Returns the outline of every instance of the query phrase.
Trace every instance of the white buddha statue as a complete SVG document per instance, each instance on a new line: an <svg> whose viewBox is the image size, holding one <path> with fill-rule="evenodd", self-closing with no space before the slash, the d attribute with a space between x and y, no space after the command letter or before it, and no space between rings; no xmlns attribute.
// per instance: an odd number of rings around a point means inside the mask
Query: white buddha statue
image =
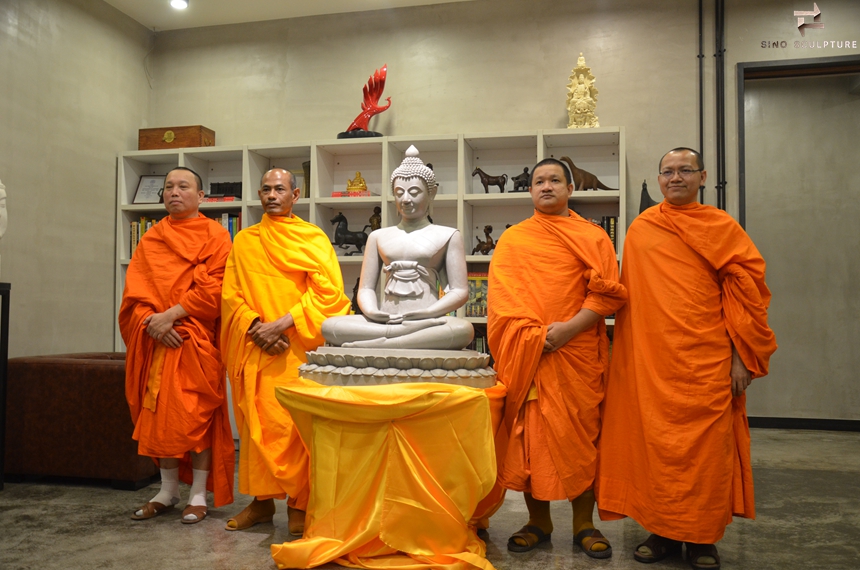
<svg viewBox="0 0 860 570"><path fill-rule="evenodd" d="M434 172L421 161L415 146L410 146L402 163L392 174L391 181L394 200L402 221L395 226L379 229L368 235L357 296L363 314L329 318L323 324L322 333L328 343L335 346L362 348L402 348L452 350L462 349L470 343L474 334L471 322L446 315L464 305L468 298L468 283L463 240L457 229L429 223L428 213L437 189ZM378 303L377 288L381 268L386 276L382 301ZM445 289L445 295L439 299L438 292L440 287Z"/></svg>

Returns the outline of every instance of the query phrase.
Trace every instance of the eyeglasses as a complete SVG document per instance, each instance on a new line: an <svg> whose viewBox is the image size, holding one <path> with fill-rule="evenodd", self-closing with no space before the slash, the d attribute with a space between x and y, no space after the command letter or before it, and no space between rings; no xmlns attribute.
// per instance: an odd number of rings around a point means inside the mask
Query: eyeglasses
<svg viewBox="0 0 860 570"><path fill-rule="evenodd" d="M660 172L659 171L659 175L667 179L672 179L677 172L682 178L686 179L690 177L697 172L702 172L702 169L682 169L677 171L668 169Z"/></svg>

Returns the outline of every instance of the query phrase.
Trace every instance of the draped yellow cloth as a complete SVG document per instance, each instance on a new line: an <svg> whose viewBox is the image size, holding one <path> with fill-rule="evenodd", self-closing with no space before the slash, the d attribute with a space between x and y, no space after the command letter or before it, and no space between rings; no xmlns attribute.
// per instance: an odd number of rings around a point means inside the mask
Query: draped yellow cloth
<svg viewBox="0 0 860 570"><path fill-rule="evenodd" d="M335 253L326 235L316 226L295 217L271 217L265 214L261 222L238 233L226 267L222 296L222 350L233 392L234 413L241 440L239 464L239 492L261 498L283 498L289 494L292 506L305 510L308 492L308 460L307 453L288 413L275 399L275 387L307 383L298 376L298 366L306 361L305 352L324 344L320 326L326 318L346 314L350 303L344 294L342 277ZM256 317L270 323L290 312L296 325L286 332L290 342L290 349L282 355L270 356L255 344L246 332Z"/></svg>
<svg viewBox="0 0 860 570"><path fill-rule="evenodd" d="M303 539L271 547L273 557L279 568L309 568L333 561L340 565L358 568L463 570L477 568L492 570L493 566L485 559L486 547L468 524L481 500L493 491L496 478L491 401L500 402L505 390L501 387L486 391L444 384L418 383L376 387L288 386L276 389L278 401L289 410L311 454L311 493Z"/></svg>

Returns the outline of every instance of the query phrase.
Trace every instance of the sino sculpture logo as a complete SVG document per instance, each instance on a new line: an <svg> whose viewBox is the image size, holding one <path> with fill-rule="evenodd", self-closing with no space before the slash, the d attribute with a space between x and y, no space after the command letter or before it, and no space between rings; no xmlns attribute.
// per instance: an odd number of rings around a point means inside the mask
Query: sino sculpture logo
<svg viewBox="0 0 860 570"><path fill-rule="evenodd" d="M858 39L839 37L824 39L818 33L813 33L810 37L814 36L818 39L791 40L777 38L761 41L760 46L766 49L788 49L792 47L796 49L810 49L836 51L858 48ZM794 19L792 26L797 29L802 37L806 39L806 29L824 30L825 25L821 20L822 12L817 3L813 1L812 10L808 11L794 11ZM838 14L834 16L833 12L828 12L829 20L838 19ZM786 12L782 17L788 18Z"/></svg>
<svg viewBox="0 0 860 570"><path fill-rule="evenodd" d="M802 37L805 37L805 29L823 29L825 24L820 21L821 15L821 11L817 5L817 3L813 3L813 11L794 11L794 16L797 17L797 27ZM807 23L805 18L809 16L813 16L813 20L812 23Z"/></svg>

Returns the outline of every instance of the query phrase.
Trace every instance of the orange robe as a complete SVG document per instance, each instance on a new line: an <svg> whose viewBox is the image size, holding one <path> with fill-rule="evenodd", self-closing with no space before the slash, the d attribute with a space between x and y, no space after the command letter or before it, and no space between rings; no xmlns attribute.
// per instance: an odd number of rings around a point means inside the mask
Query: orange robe
<svg viewBox="0 0 860 570"><path fill-rule="evenodd" d="M235 455L226 396L226 384L217 335L222 280L226 261L231 248L229 233L217 222L201 216L184 220L165 218L144 234L128 268L119 316L121 334L127 347L126 368L126 394L135 428L133 438L139 442L139 454L159 458L180 458L180 479L190 484L192 475L189 452L212 448L212 465L207 486L214 494L215 507L233 502ZM148 336L143 320L151 314L163 312L179 303L190 314L174 327L184 340L178 349L169 348Z"/></svg>
<svg viewBox="0 0 860 570"><path fill-rule="evenodd" d="M336 256L327 236L316 226L297 218L264 216L261 223L245 229L236 236L233 250L227 263L222 298L222 337L223 353L233 392L234 415L240 433L239 484L240 492L263 499L290 496L290 506L304 510L307 506L309 457L289 414L275 398L275 387L306 384L298 375L298 366L307 361L305 353L323 344L321 325L325 318L347 314L350 302L344 294L342 276ZM254 319L271 322L290 312L296 325L286 331L291 345L287 352L271 357L255 344L247 332Z"/></svg>
<svg viewBox="0 0 860 570"><path fill-rule="evenodd" d="M630 290L629 304L617 316L610 379L607 386L597 496L601 519L615 519L630 515L649 531L676 540L707 544L719 541L733 515L754 519L753 487L750 460L750 438L745 409L745 395L732 398L730 374L733 343L754 378L767 375L769 357L777 347L766 320L770 294L765 284L765 262L743 229L726 212L696 203L677 207L665 202L642 213L630 226L625 243L621 282Z"/></svg>
<svg viewBox="0 0 860 570"><path fill-rule="evenodd" d="M596 443L600 428L599 408L603 398L604 378L608 365L608 339L603 318L594 326L579 334L557 351L544 354L543 349L548 324L572 319L581 309L589 309L604 316L614 313L626 301L626 291L618 282L618 267L615 252L605 231L570 211L570 217L550 216L535 212L534 216L506 230L498 242L490 264L488 302L488 338L499 378L508 388L504 419L509 437L506 455L498 459L501 485L512 490L530 492L540 500L573 499L592 487L597 463ZM532 385L538 398L526 403Z"/></svg>

